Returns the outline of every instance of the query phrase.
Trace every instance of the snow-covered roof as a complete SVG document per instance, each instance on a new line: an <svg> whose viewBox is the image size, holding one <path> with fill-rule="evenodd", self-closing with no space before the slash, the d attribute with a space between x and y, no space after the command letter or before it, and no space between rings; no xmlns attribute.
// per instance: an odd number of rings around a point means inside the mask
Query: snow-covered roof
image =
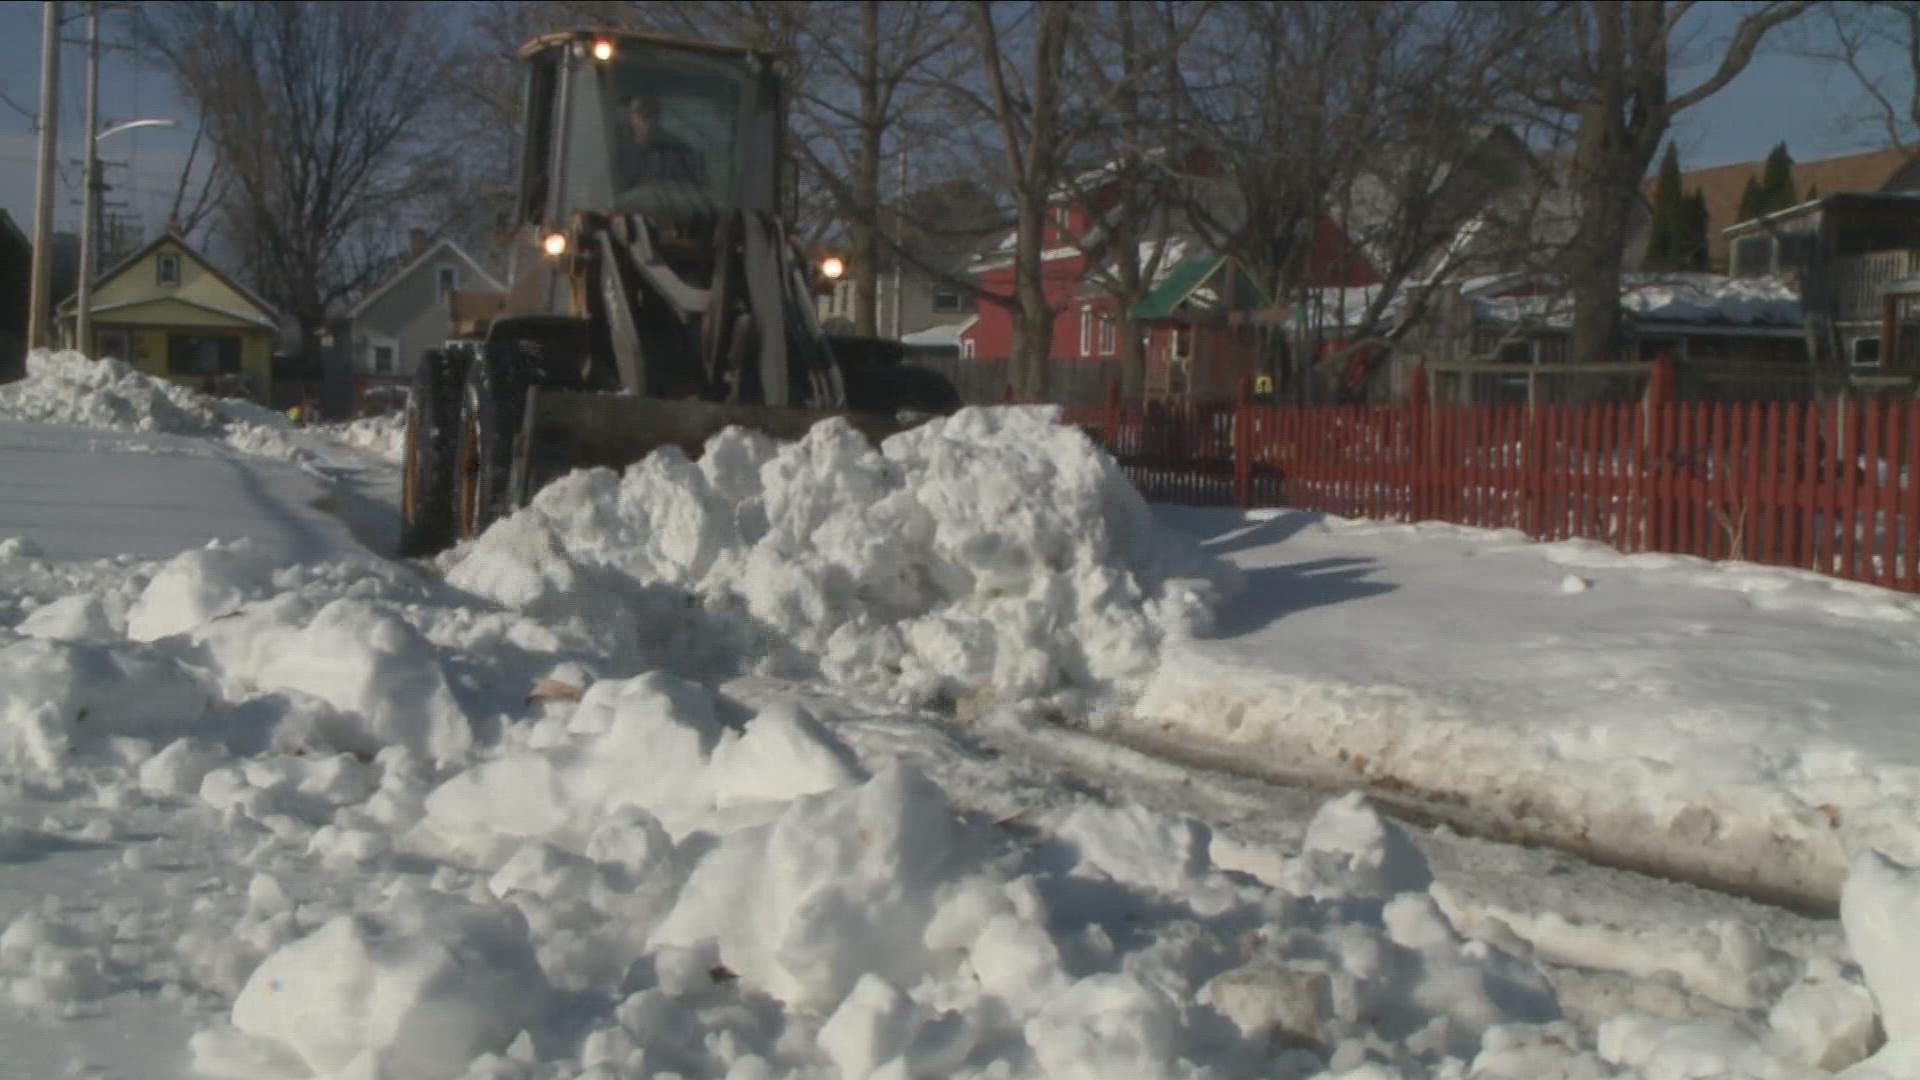
<svg viewBox="0 0 1920 1080"><path fill-rule="evenodd" d="M1798 293L1776 277L1737 278L1705 273L1623 274L1621 301L1626 315L1636 322L1711 326L1790 327L1802 324L1804 315ZM1535 321L1554 329L1566 329L1572 326L1573 301L1570 293L1558 292L1549 295L1516 297L1472 297L1477 320L1500 323Z"/></svg>
<svg viewBox="0 0 1920 1080"><path fill-rule="evenodd" d="M904 335L899 339L904 345L926 347L958 347L963 334L977 322L978 316L972 316L961 322L932 327Z"/></svg>

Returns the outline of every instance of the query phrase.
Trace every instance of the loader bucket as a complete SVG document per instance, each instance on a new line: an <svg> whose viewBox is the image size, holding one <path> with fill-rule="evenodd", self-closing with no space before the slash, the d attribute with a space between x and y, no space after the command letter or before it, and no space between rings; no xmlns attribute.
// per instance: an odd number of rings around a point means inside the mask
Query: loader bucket
<svg viewBox="0 0 1920 1080"><path fill-rule="evenodd" d="M542 486L574 469L598 467L622 470L659 448L675 445L691 458L699 458L707 441L727 427L736 426L760 432L780 441L796 441L817 423L837 416L843 419L874 443L924 422L924 418L869 412L799 409L551 389L533 387L528 392L522 430L516 446L509 491L513 507L524 506Z"/></svg>

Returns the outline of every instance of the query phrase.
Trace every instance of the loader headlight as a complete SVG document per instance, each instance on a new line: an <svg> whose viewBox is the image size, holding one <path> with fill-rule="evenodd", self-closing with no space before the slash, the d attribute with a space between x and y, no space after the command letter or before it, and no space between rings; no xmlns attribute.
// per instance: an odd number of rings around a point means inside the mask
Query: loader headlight
<svg viewBox="0 0 1920 1080"><path fill-rule="evenodd" d="M565 254L568 244L567 238L564 233L555 231L546 235L542 242L543 249L549 256L558 257Z"/></svg>
<svg viewBox="0 0 1920 1080"><path fill-rule="evenodd" d="M614 45L609 39L601 38L593 41L591 48L592 55L597 61L604 62L611 60L614 54Z"/></svg>
<svg viewBox="0 0 1920 1080"><path fill-rule="evenodd" d="M829 280L838 280L845 273L845 265L842 259L836 256L827 256L820 264L820 270L823 276Z"/></svg>

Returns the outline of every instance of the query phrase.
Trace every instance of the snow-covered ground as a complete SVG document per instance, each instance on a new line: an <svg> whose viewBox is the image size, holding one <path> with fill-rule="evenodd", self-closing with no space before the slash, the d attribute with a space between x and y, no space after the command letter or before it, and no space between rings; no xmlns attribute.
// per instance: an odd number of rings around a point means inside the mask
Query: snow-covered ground
<svg viewBox="0 0 1920 1080"><path fill-rule="evenodd" d="M1668 1077L1821 1075L1880 1053L1853 1077L1911 1076L1920 1053L1917 861L1900 705L1912 689L1906 600L1814 578L1525 545L1500 534L1148 508L1084 439L1027 410L977 410L870 448L833 425L790 447L725 435L695 464L668 453L626 472L572 476L478 540L427 564L390 561L392 469L377 429L296 429L242 403L209 402L76 357L36 357L29 381L1 389L0 504L0 1071L16 1076L441 1077ZM1264 783L1261 773L1325 786L1369 780L1379 801L1722 877L1744 859L1753 881L1841 902L1838 922L1383 816L1362 797Z"/></svg>
<svg viewBox="0 0 1920 1080"><path fill-rule="evenodd" d="M1244 769L1335 784L1366 782L1578 849L1831 909L1852 856L1868 846L1920 863L1920 729L1912 723L1920 689L1920 599L1799 571L1654 554L1627 556L1589 542L1530 544L1519 533L1345 521L1289 511L1240 514L1169 510L1162 519L1206 537L1249 575L1253 597L1225 614L1218 639L1173 646L1136 708L1108 725L1138 740L1176 742L1186 753L1229 757Z"/></svg>

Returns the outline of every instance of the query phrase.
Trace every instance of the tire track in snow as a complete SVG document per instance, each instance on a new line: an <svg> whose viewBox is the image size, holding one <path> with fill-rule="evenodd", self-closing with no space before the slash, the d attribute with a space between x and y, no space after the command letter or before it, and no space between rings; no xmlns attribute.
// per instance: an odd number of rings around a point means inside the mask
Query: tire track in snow
<svg viewBox="0 0 1920 1080"><path fill-rule="evenodd" d="M1353 791L1361 792L1384 814L1422 830L1444 826L1461 835L1528 848L1557 851L1592 865L1676 883L1782 910L1808 918L1828 920L1838 918L1838 893L1816 892L1718 873L1706 865L1684 865L1580 838L1566 823L1538 819L1531 823L1469 804L1456 796L1429 791L1395 780L1392 784L1354 780L1351 774L1331 770L1281 769L1253 763L1245 756L1204 749L1188 743L1127 732L1105 733L1058 725L1039 741L1066 744L1066 753L1073 754L1073 744L1097 749L1081 751L1118 764L1122 759L1112 751L1127 750L1156 764L1136 767L1155 772L1167 765L1210 772L1285 789L1310 791L1331 797Z"/></svg>

